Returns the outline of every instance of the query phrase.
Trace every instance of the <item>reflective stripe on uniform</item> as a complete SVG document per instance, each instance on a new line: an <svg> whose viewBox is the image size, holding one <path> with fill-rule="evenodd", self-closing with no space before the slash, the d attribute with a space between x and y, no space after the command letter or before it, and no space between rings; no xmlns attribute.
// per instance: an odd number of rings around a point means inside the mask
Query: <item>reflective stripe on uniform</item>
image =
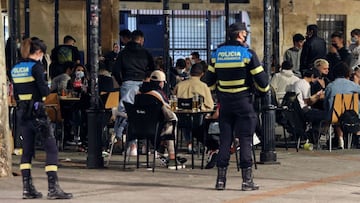
<svg viewBox="0 0 360 203"><path fill-rule="evenodd" d="M263 68L262 66L259 66L255 68L250 71L251 74L254 75L255 75L265 70Z"/></svg>
<svg viewBox="0 0 360 203"><path fill-rule="evenodd" d="M29 163L23 163L21 164L20 165L20 170L32 169L31 168L31 164Z"/></svg>
<svg viewBox="0 0 360 203"><path fill-rule="evenodd" d="M222 86L232 86L243 85L245 83L245 79L242 79L238 80L233 80L229 81L219 80L219 84Z"/></svg>
<svg viewBox="0 0 360 203"><path fill-rule="evenodd" d="M35 78L32 76L26 76L28 77L23 77L13 78L14 83L26 83L35 81Z"/></svg>
<svg viewBox="0 0 360 203"><path fill-rule="evenodd" d="M247 65L243 62L229 62L225 63L217 63L215 64L215 68L235 68L244 67Z"/></svg>
<svg viewBox="0 0 360 203"><path fill-rule="evenodd" d="M31 100L32 98L32 94L20 94L18 95L20 100Z"/></svg>
<svg viewBox="0 0 360 203"><path fill-rule="evenodd" d="M53 171L57 171L58 170L58 166L56 165L47 165L46 167L45 165L45 170L46 172Z"/></svg>
<svg viewBox="0 0 360 203"><path fill-rule="evenodd" d="M269 91L270 87L268 84L265 88L260 87L255 81L254 83L255 87L260 91L262 92L266 92Z"/></svg>
<svg viewBox="0 0 360 203"><path fill-rule="evenodd" d="M213 72L211 73L215 73L215 68L213 66L209 65L208 66L208 71Z"/></svg>
<svg viewBox="0 0 360 203"><path fill-rule="evenodd" d="M231 93L238 93L246 90L250 88L249 87L235 88L226 89L224 88L218 87L218 90L222 92Z"/></svg>

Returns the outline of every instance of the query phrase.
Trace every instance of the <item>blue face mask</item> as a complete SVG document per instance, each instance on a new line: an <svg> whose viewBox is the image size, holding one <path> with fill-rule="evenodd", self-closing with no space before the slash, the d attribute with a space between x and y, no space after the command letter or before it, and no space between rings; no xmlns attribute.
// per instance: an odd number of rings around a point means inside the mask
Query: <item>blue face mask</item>
<svg viewBox="0 0 360 203"><path fill-rule="evenodd" d="M84 72L82 71L76 71L75 74L76 78L83 78L84 76Z"/></svg>

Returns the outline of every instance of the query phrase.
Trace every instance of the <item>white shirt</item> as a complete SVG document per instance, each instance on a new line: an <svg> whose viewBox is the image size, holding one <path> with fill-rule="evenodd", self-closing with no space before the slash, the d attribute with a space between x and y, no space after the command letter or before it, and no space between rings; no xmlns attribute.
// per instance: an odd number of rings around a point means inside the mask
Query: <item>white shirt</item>
<svg viewBox="0 0 360 203"><path fill-rule="evenodd" d="M297 93L297 98L300 104L300 106L303 110L305 108L309 108L311 107L307 105L304 100L307 99L309 99L311 96L311 88L310 83L305 80L306 79L301 79L294 83L294 88L296 95Z"/></svg>

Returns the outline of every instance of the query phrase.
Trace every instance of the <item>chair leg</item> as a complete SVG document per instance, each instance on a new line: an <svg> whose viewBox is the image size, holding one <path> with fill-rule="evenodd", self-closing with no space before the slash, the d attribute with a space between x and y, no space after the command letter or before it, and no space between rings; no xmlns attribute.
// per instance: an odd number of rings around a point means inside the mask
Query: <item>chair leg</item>
<svg viewBox="0 0 360 203"><path fill-rule="evenodd" d="M285 128L283 126L283 133L284 135L285 147L288 152L288 145L287 141L286 132Z"/></svg>
<svg viewBox="0 0 360 203"><path fill-rule="evenodd" d="M192 131L190 131L190 135L191 145L191 159L192 169L194 169L194 150L193 149L194 145L194 141L192 133Z"/></svg>
<svg viewBox="0 0 360 203"><path fill-rule="evenodd" d="M115 139L116 139L114 134L112 134L110 140L111 138L110 142L111 142L110 148L110 152L107 160L106 166L109 166L110 160L113 152L113 148L115 143Z"/></svg>
<svg viewBox="0 0 360 203"><path fill-rule="evenodd" d="M255 147L256 146L252 145L252 149L254 164L256 171L257 169L257 163L256 158Z"/></svg>

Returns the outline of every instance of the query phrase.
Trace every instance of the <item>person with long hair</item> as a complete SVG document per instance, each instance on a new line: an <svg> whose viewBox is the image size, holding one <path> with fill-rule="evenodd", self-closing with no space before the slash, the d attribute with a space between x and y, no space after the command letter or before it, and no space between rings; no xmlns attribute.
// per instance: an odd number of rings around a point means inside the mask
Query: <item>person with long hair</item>
<svg viewBox="0 0 360 203"><path fill-rule="evenodd" d="M45 106L43 102L45 98L50 92L47 83L44 78L44 68L42 63L40 62L46 52L46 46L44 42L36 37L31 39L25 39L22 43L21 48L22 60L16 64L11 70L11 74L14 88L14 94L17 104L17 115L20 122L22 136L23 138L23 153L21 159L20 168L22 176L23 186L23 199L33 199L42 198L42 193L37 191L33 184L31 175L32 159L34 155L35 149L34 143L36 134L41 136L46 154L45 169L48 179L48 199L71 199L73 194L64 192L59 186L57 173L58 165L58 152L54 132L50 127L50 121L45 111Z"/></svg>

